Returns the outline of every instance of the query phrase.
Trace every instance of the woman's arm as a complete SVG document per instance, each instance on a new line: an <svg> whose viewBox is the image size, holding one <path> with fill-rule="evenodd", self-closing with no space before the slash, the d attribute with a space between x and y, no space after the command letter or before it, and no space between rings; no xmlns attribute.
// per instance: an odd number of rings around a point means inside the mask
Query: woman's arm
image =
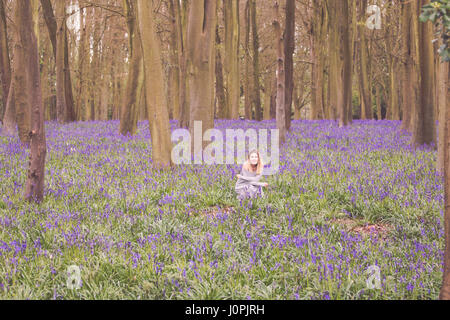
<svg viewBox="0 0 450 320"><path fill-rule="evenodd" d="M251 185L263 187L267 186L267 183L261 182L250 182Z"/></svg>
<svg viewBox="0 0 450 320"><path fill-rule="evenodd" d="M243 168L240 175L236 176L239 178L247 181L254 182L259 182L262 176L262 174L256 175L255 177L247 176L246 177L245 172L249 173L249 171L244 168Z"/></svg>

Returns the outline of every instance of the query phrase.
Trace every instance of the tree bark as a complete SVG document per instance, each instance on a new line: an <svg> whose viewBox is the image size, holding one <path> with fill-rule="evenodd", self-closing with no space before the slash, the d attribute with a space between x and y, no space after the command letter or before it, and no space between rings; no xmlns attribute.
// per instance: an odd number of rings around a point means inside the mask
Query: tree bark
<svg viewBox="0 0 450 320"><path fill-rule="evenodd" d="M359 73L361 102L363 107L361 111L361 119L373 119L372 107L372 103L371 92L369 84L369 64L367 41L365 33L366 27L363 23L358 26L360 38L359 48L360 68ZM367 9L367 0L363 0L360 2L361 6L361 11L362 17L364 17Z"/></svg>
<svg viewBox="0 0 450 320"><path fill-rule="evenodd" d="M339 49L338 54L338 75L336 80L337 82L336 89L337 87L337 108L339 115L339 127L345 126L349 123L348 114L348 107L349 95L351 96L351 52L349 34L349 11L348 0L343 0L336 3L337 20L338 40L338 45Z"/></svg>
<svg viewBox="0 0 450 320"><path fill-rule="evenodd" d="M67 28L65 25L64 40L64 93L66 108L66 117L65 122L71 122L76 121L76 116L74 102L72 84L69 62L69 47L67 33Z"/></svg>
<svg viewBox="0 0 450 320"><path fill-rule="evenodd" d="M214 128L214 123L213 106L214 102L213 91L214 90L215 60L214 36L216 21L216 0L205 0L203 1L193 1L189 7L189 12L187 36L188 54L188 67L190 110L190 123L191 135L193 137L194 121L202 121L202 137L206 130Z"/></svg>
<svg viewBox="0 0 450 320"><path fill-rule="evenodd" d="M250 0L247 0L245 6L245 31L244 54L245 65L244 82L244 105L245 119L252 119L252 111L251 104L253 91L251 90L250 77L250 32L251 28L250 27L251 15L250 4Z"/></svg>
<svg viewBox="0 0 450 320"><path fill-rule="evenodd" d="M433 78L434 64L432 38L433 40L432 28L432 24L429 22L419 24L419 57L420 73L421 77L420 82L420 88L419 92L420 96L419 104L417 107L418 111L416 115L415 123L413 133L413 145L418 146L434 143L436 146L436 133L434 119L434 89ZM420 6L422 7L427 4L430 0L420 0Z"/></svg>
<svg viewBox="0 0 450 320"><path fill-rule="evenodd" d="M135 135L137 128L137 123L139 112L139 84L142 83L142 78L144 73L143 68L143 62L141 46L141 39L136 20L136 0L124 0L124 7L126 11L129 40L129 50L130 54L128 70L128 76L125 89L121 111L119 131L123 136L128 134Z"/></svg>
<svg viewBox="0 0 450 320"><path fill-rule="evenodd" d="M393 120L400 120L400 114L398 96L398 89L397 85L398 81L396 74L397 74L397 67L396 69L397 63L394 57L391 57L389 65L389 74L390 96L389 94L390 99L389 103L391 112L391 116L390 119Z"/></svg>
<svg viewBox="0 0 450 320"><path fill-rule="evenodd" d="M179 57L178 52L179 50L178 45L179 31L177 25L175 4L173 3L177 0L169 0L169 7L171 19L170 30L171 28L170 41L170 56L169 76L168 95L168 103L170 112L172 115L172 119L179 119L180 113L180 100L179 102L180 94L179 89L180 81L180 74Z"/></svg>
<svg viewBox="0 0 450 320"><path fill-rule="evenodd" d="M225 38L224 75L226 87L226 95L227 111L226 118L231 119L239 119L239 113L240 88L239 73L239 35L240 31L239 16L239 1L231 0L224 0L223 5L224 5L225 27Z"/></svg>
<svg viewBox="0 0 450 320"><path fill-rule="evenodd" d="M286 112L285 116L286 124L286 130L290 130L291 124L292 111L292 107L294 84L293 80L294 70L293 56L295 49L295 0L286 0L286 23L285 42L284 46L285 52L285 65L286 87L285 108Z"/></svg>
<svg viewBox="0 0 450 320"><path fill-rule="evenodd" d="M30 139L31 148L29 166L25 190L25 200L38 203L43 200L44 192L44 180L45 168L46 146L44 120L44 112L43 108L40 81L39 58L37 38L32 19L38 16L32 14L32 3L28 0L16 0L15 15L18 28L18 40L15 55L16 64L15 73L16 88L25 89L20 91L20 98L16 97L19 105L23 104L31 110L31 119L32 125L31 129L27 134ZM21 86L17 84L21 81Z"/></svg>
<svg viewBox="0 0 450 320"><path fill-rule="evenodd" d="M327 1L328 12L330 12L328 25L329 35L328 52L329 50L329 84L330 108L333 115L333 120L336 120L337 112L337 94L338 96L337 87L339 74L338 55L338 48L339 44L338 41L337 18L335 2L336 1L330 0Z"/></svg>
<svg viewBox="0 0 450 320"><path fill-rule="evenodd" d="M252 107L255 111L255 120L260 121L263 119L263 115L261 105L260 89L260 85L259 62L259 39L256 18L256 0L250 0L250 7L251 25L253 44L252 43L253 51L253 84Z"/></svg>
<svg viewBox="0 0 450 320"><path fill-rule="evenodd" d="M219 28L217 24L216 29L216 62L215 66L216 80L215 82L216 86L216 92L217 112L214 114L220 119L225 119L227 114L227 110L225 93L223 79L223 68L221 54L221 41L219 33Z"/></svg>
<svg viewBox="0 0 450 320"><path fill-rule="evenodd" d="M66 123L67 115L65 88L64 59L65 47L65 41L64 41L66 30L65 7L65 0L56 1L55 7L57 24L56 41L56 88L57 110L57 119L60 124Z"/></svg>
<svg viewBox="0 0 450 320"><path fill-rule="evenodd" d="M440 66L447 70L447 89L440 91L440 98L445 93L447 101L445 105L439 105L444 108L440 111L446 115L442 118L445 118L444 141L445 141L444 148L444 174L445 194L444 228L445 238L444 261L444 265L443 280L440 292L439 299L444 300L450 300L450 104L448 103L450 90L448 86L449 78L449 62L442 66Z"/></svg>
<svg viewBox="0 0 450 320"><path fill-rule="evenodd" d="M8 98L9 90L11 79L11 69L9 53L7 32L6 15L5 13L4 0L0 0L0 76L0 80L2 84L2 98L3 102L2 107L0 110L0 122L2 122L4 117L5 112Z"/></svg>
<svg viewBox="0 0 450 320"><path fill-rule="evenodd" d="M145 93L152 144L152 157L153 167L157 169L168 168L171 164L171 145L169 115L167 107L167 103L164 92L164 77L161 56L161 52L159 40L156 33L155 20L153 13L152 2L145 0L137 0L138 10L139 31L141 35L142 51L145 79Z"/></svg>
<svg viewBox="0 0 450 320"><path fill-rule="evenodd" d="M313 120L317 120L326 116L321 114L321 110L323 110L323 101L322 97L323 85L323 64L324 60L323 47L323 39L325 35L324 28L324 14L325 14L323 6L321 2L313 1L310 31L311 55L311 59L312 63L311 68L311 78L312 82L311 89L311 96L310 119Z"/></svg>
<svg viewBox="0 0 450 320"><path fill-rule="evenodd" d="M403 130L411 131L411 114L415 108L413 105L415 103L413 81L413 67L414 63L413 56L413 42L412 25L411 20L413 19L412 12L412 4L408 1L404 0L402 3L402 16L401 20L402 24L402 31L403 35L402 40L403 61L402 68L402 77L403 75L402 84L402 108L403 112L401 128Z"/></svg>
<svg viewBox="0 0 450 320"><path fill-rule="evenodd" d="M279 13L279 2L275 0L273 12L274 16L273 25L275 33L277 45L277 85L276 108L276 118L277 128L279 131L279 141L282 145L286 140L286 126L285 113L286 115L285 106L285 77L284 64L285 66L284 57L284 41L283 36L281 31L281 27Z"/></svg>
<svg viewBox="0 0 450 320"><path fill-rule="evenodd" d="M438 90L439 94L438 101L439 114L438 129L439 136L438 143L437 171L444 174L445 156L445 145L447 142L445 135L446 115L446 109L448 104L450 103L448 99L449 91L449 65L448 61L439 63L438 83L439 83ZM440 43L442 46L442 39Z"/></svg>
<svg viewBox="0 0 450 320"><path fill-rule="evenodd" d="M189 102L188 95L189 93L188 88L187 65L187 46L186 41L187 19L187 15L188 1L182 1L183 6L182 8L179 1L175 1L175 7L176 21L178 32L177 44L178 50L179 72L180 73L179 84L179 90L180 112L179 121L180 127L185 128L189 128L190 112Z"/></svg>

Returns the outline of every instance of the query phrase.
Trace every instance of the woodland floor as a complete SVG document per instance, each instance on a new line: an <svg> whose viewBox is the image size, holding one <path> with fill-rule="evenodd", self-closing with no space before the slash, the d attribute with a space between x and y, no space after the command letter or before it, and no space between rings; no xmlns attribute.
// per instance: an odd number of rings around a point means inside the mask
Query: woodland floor
<svg viewBox="0 0 450 320"><path fill-rule="evenodd" d="M23 198L29 152L20 145L16 138L0 135L0 299L337 299L437 299L442 278L444 237L443 228L443 178L435 173L436 152L427 147L414 151L409 145L410 134L399 131L400 121L354 121L350 127L340 129L334 121L294 121L286 143L281 149L280 173L266 179L270 186L264 198L241 202L235 198L234 185L241 168L237 165L180 165L168 172L151 171L151 150L148 122L139 122L138 135L125 137L118 135L118 121L103 122L81 122L64 125L46 122L47 145L45 199L40 205L24 203ZM275 121L216 121L216 128L275 128ZM81 289L68 289L68 267L73 265L80 267ZM369 289L367 269L374 264L380 268L381 288Z"/></svg>

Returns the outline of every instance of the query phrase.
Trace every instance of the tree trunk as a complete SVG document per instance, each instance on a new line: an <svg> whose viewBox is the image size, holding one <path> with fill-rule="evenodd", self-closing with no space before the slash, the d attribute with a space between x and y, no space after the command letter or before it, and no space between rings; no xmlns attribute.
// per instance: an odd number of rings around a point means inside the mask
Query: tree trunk
<svg viewBox="0 0 450 320"><path fill-rule="evenodd" d="M216 29L216 62L215 66L216 80L215 84L216 84L217 111L216 114L219 119L225 119L227 114L227 110L223 79L223 71L222 60L220 51L221 42L219 32L219 28L217 24Z"/></svg>
<svg viewBox="0 0 450 320"><path fill-rule="evenodd" d="M50 47L50 42L45 38L42 53L42 60L43 58L41 76L42 97L44 112L44 121L50 120L50 106L51 92L49 82L49 67L51 60L52 53Z"/></svg>
<svg viewBox="0 0 450 320"><path fill-rule="evenodd" d="M185 128L189 128L190 111L189 104L188 96L189 92L188 92L187 61L186 50L187 46L186 42L187 18L187 11L188 1L182 1L183 7L181 7L179 1L175 1L175 7L176 21L178 32L177 45L178 49L179 72L180 76L179 81L179 90L180 112L179 121L180 127Z"/></svg>
<svg viewBox="0 0 450 320"><path fill-rule="evenodd" d="M65 123L66 119L66 114L65 85L64 63L65 41L64 42L66 25L65 12L65 1L55 1L56 18L57 22L56 43L56 88L57 110L57 119L60 124Z"/></svg>
<svg viewBox="0 0 450 320"><path fill-rule="evenodd" d="M400 120L400 114L398 96L398 89L397 84L398 80L396 75L397 71L396 65L398 64L393 60L396 58L391 57L391 60L389 64L389 76L390 92L390 96L389 94L390 99L389 106L390 104L391 115L390 119L393 120Z"/></svg>
<svg viewBox="0 0 450 320"><path fill-rule="evenodd" d="M64 93L66 109L66 117L65 122L71 122L76 121L76 115L75 111L73 93L69 62L69 47L67 33L67 28L65 25L64 38Z"/></svg>
<svg viewBox="0 0 450 320"><path fill-rule="evenodd" d="M239 77L239 35L240 31L239 20L239 1L229 0L224 0L225 34L225 40L224 75L226 87L226 95L227 111L226 118L231 119L239 119L240 84Z"/></svg>
<svg viewBox="0 0 450 320"><path fill-rule="evenodd" d="M371 92L369 84L369 68L368 61L369 63L368 52L367 41L365 33L366 27L363 23L357 28L359 29L360 41L359 47L360 69L359 75L360 85L360 93L363 109L362 107L361 114L361 119L373 119L372 108L372 103ZM362 17L364 17L367 9L367 0L361 0L361 11Z"/></svg>
<svg viewBox="0 0 450 320"><path fill-rule="evenodd" d="M261 106L260 87L259 76L260 78L259 69L259 39L257 27L256 16L256 0L250 0L251 21L251 25L253 44L253 86L252 105L255 112L255 120L260 121L263 119L263 115Z"/></svg>
<svg viewBox="0 0 450 320"><path fill-rule="evenodd" d="M78 55L78 72L79 76L78 87L78 91L76 96L77 120L79 121L83 120L82 105L82 98L85 91L85 84L84 86L85 78L84 80L85 70L84 66L87 60L86 39L86 28L83 17L84 17L84 9L80 9L80 21L79 19L80 27L80 41Z"/></svg>
<svg viewBox="0 0 450 320"><path fill-rule="evenodd" d="M214 35L216 23L216 0L205 0L190 2L187 34L188 56L189 61L188 68L189 85L190 95L190 123L191 135L193 137L194 121L202 121L202 137L206 130L214 128L214 123L213 106L214 102L213 89L214 91L215 60Z"/></svg>
<svg viewBox="0 0 450 320"><path fill-rule="evenodd" d="M1 76L0 80L2 84L2 98L3 102L2 107L0 110L0 122L2 122L4 117L5 112L7 103L9 90L11 79L11 69L9 53L7 31L6 17L4 5L4 0L0 0L0 76Z"/></svg>
<svg viewBox="0 0 450 320"><path fill-rule="evenodd" d="M324 9L321 3L313 1L311 29L310 31L311 57L312 64L311 68L311 78L312 82L311 91L311 97L310 120L317 120L326 116L321 114L321 110L323 110L323 102L322 98L323 84L323 45L322 41L325 34L324 31Z"/></svg>
<svg viewBox="0 0 450 320"><path fill-rule="evenodd" d="M337 87L337 108L339 115L339 128L347 125L349 121L348 112L348 108L349 94L351 97L351 49L349 35L349 13L348 0L344 0L335 3L337 15L336 24L337 22L338 38L338 46L339 50L337 55L338 59L338 71L336 80L337 82L336 89Z"/></svg>
<svg viewBox="0 0 450 320"><path fill-rule="evenodd" d="M250 80L250 28L251 13L250 6L250 0L247 0L245 7L245 32L244 55L245 64L244 85L244 103L245 119L252 119L252 111L251 104L252 98L251 96L253 92L251 89Z"/></svg>
<svg viewBox="0 0 450 320"><path fill-rule="evenodd" d="M438 148L437 167L437 171L444 174L445 156L445 145L447 142L445 135L446 108L449 103L448 97L449 93L449 63L447 62L439 63L438 84L439 95L438 100L439 115L438 128L439 137L438 140ZM440 44L442 45L442 40L440 40Z"/></svg>
<svg viewBox="0 0 450 320"><path fill-rule="evenodd" d="M357 28L357 19L356 10L357 6L356 4L357 0L348 0L348 12L349 26L351 27L349 31L349 50L348 67L349 71L347 75L347 80L346 80L349 84L349 88L347 94L347 103L346 101L347 109L347 118L348 124L352 124L353 120L353 111L352 96L353 92L352 87L352 81L354 70L355 63L353 63L355 55Z"/></svg>
<svg viewBox="0 0 450 320"><path fill-rule="evenodd" d="M143 65L141 45L141 39L136 20L136 0L125 0L124 7L126 11L129 39L130 56L128 70L128 76L121 111L119 131L123 136L128 134L135 135L137 128L137 121L139 113L139 83L143 82L139 80L143 77Z"/></svg>
<svg viewBox="0 0 450 320"><path fill-rule="evenodd" d="M175 0L169 0L169 8L171 17L171 21L170 48L170 61L169 74L168 97L168 104L172 115L172 119L179 119L180 113L180 100L179 102L180 95L179 90L180 78L179 80L180 74L179 57L178 52L179 50L178 45L179 31L177 26L175 4L174 5Z"/></svg>
<svg viewBox="0 0 450 320"><path fill-rule="evenodd" d="M169 116L167 107L167 103L164 92L164 78L160 45L156 32L155 21L153 14L152 2L145 0L137 0L138 12L139 30L141 34L142 51L145 79L145 92L150 131L152 143L152 157L153 167L158 169L165 168L171 165L171 142Z"/></svg>
<svg viewBox="0 0 450 320"><path fill-rule="evenodd" d="M328 25L329 33L329 41L328 45L329 57L329 84L330 108L333 115L333 120L336 120L337 110L337 94L338 96L337 87L339 74L338 57L338 48L339 44L338 41L337 18L335 2L332 0L328 0L327 4L328 8L328 12L330 12Z"/></svg>
<svg viewBox="0 0 450 320"><path fill-rule="evenodd" d="M14 101L8 101L14 104L16 120L18 128L18 133L20 141L28 148L30 144L31 118L31 107L32 93L31 91L28 70L31 52L26 50L33 50L27 41L31 41L29 32L34 34L34 27L31 16L29 17L30 21L23 22L25 13L27 17L32 14L31 3L25 4L21 2L17 2L15 10L15 20L18 25L22 26L22 22L26 24L17 31L14 49L14 57L13 78L12 80L14 89L10 90L10 94L14 93ZM41 92L39 92L39 96L41 99ZM36 44L37 47L37 42L35 38Z"/></svg>
<svg viewBox="0 0 450 320"><path fill-rule="evenodd" d="M432 30L432 24L429 22L419 24L419 55L420 73L421 77L420 82L420 91L419 89L420 100L418 105L413 133L413 144L416 146L420 146L426 144L436 143L436 133L434 119L434 96L433 75L434 67L433 48L432 41L433 37ZM420 0L420 6L422 7L427 4L430 0Z"/></svg>
<svg viewBox="0 0 450 320"><path fill-rule="evenodd" d="M381 87L378 83L376 86L376 98L377 114L377 118L378 120L382 120L382 116L381 95Z"/></svg>
<svg viewBox="0 0 450 320"><path fill-rule="evenodd" d="M293 79L294 71L293 56L295 49L295 0L286 0L286 19L285 48L285 63L286 87L285 108L286 112L285 116L286 124L286 129L290 130L291 125L292 107L294 84Z"/></svg>
<svg viewBox="0 0 450 320"><path fill-rule="evenodd" d="M439 299L444 300L450 300L450 169L450 114L449 93L450 91L448 86L449 78L449 62L445 63L447 64L440 66L447 70L447 80L446 78L447 86L444 90L440 91L440 97L445 94L447 101L445 105L442 104L439 106L444 108L440 111L445 114L445 135L443 140L445 141L444 148L444 173L445 195L444 231L445 235L444 264L443 280L440 293Z"/></svg>
<svg viewBox="0 0 450 320"><path fill-rule="evenodd" d="M33 19L38 17L32 14L32 3L28 0L16 0L15 15L15 21L18 27L18 39L15 54L16 66L14 70L15 74L16 88L21 89L20 94L16 96L16 100L20 106L31 110L31 119L32 125L31 129L27 134L30 139L31 148L29 166L25 190L25 200L38 203L43 200L44 192L44 180L45 168L46 146L44 120L44 112L43 108L40 81L39 58L36 30L34 28Z"/></svg>
<svg viewBox="0 0 450 320"><path fill-rule="evenodd" d="M403 112L401 129L404 130L411 131L411 114L415 108L413 105L415 103L413 81L413 42L412 25L411 20L413 19L412 12L412 4L408 1L404 0L402 3L402 34L403 32L402 41L402 47L404 63L402 65L402 108Z"/></svg>
<svg viewBox="0 0 450 320"><path fill-rule="evenodd" d="M275 33L277 45L277 86L276 109L276 118L277 128L279 131L279 141L282 145L286 140L286 126L285 113L286 115L285 106L285 77L284 64L285 66L284 57L284 41L281 29L279 13L279 5L278 1L275 1L274 6L274 16L273 25Z"/></svg>

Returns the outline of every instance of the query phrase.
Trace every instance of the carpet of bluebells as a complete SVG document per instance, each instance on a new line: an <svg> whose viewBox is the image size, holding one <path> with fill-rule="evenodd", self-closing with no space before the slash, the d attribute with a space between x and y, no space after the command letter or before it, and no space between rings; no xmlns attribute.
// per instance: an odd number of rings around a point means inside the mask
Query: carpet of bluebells
<svg viewBox="0 0 450 320"><path fill-rule="evenodd" d="M29 151L21 146L17 138L0 135L0 299L438 299L443 269L443 207L444 197L442 177L436 173L436 154L431 145L415 150L409 146L410 134L400 131L400 121L354 121L351 126L340 129L335 121L294 121L286 143L280 147L280 169L277 175L263 178L270 186L263 198L238 201L234 189L240 165L181 165L170 171L152 171L150 136L147 122L139 122L137 136L121 136L118 132L119 121L104 122L81 122L64 125L46 122L47 150L44 201L39 205L23 202ZM275 128L275 121L216 121L216 128ZM81 272L81 289L68 289L68 266L77 265ZM380 267L381 287L370 289L367 284L369 265ZM383 226L384 232L355 232L369 225ZM171 122L172 131L178 123Z"/></svg>

